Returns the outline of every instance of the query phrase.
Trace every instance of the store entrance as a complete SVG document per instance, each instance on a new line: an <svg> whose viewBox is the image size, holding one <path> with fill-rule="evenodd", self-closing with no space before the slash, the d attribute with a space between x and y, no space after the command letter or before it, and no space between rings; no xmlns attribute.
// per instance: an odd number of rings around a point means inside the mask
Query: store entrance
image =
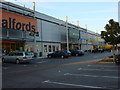
<svg viewBox="0 0 120 90"><path fill-rule="evenodd" d="M14 51L23 51L24 49L25 42L23 41L7 41L3 40L2 42L1 40L2 46L2 53L7 54Z"/></svg>

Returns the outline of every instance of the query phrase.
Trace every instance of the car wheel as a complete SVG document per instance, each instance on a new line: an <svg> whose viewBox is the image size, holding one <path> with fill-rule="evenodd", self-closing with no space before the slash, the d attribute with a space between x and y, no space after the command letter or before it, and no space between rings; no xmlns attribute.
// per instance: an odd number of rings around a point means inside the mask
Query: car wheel
<svg viewBox="0 0 120 90"><path fill-rule="evenodd" d="M16 63L17 64L21 63L20 62L17 58Z"/></svg>
<svg viewBox="0 0 120 90"><path fill-rule="evenodd" d="M64 57L65 56L61 56L62 60Z"/></svg>
<svg viewBox="0 0 120 90"><path fill-rule="evenodd" d="M5 61L5 59L3 57L2 60L3 64Z"/></svg>
<svg viewBox="0 0 120 90"><path fill-rule="evenodd" d="M50 54L48 57L49 58L51 58Z"/></svg>
<svg viewBox="0 0 120 90"><path fill-rule="evenodd" d="M119 63L118 59L115 59L115 64L118 65L119 65Z"/></svg>
<svg viewBox="0 0 120 90"><path fill-rule="evenodd" d="M78 56L78 54L75 55Z"/></svg>

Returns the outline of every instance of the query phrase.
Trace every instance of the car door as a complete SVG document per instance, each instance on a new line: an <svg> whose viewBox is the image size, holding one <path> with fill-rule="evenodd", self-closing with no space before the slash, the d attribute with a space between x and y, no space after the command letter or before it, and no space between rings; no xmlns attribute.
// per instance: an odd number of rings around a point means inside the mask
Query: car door
<svg viewBox="0 0 120 90"><path fill-rule="evenodd" d="M12 53L8 54L5 58L5 61L10 62L14 61L13 60L14 54L16 53Z"/></svg>
<svg viewBox="0 0 120 90"><path fill-rule="evenodd" d="M64 52L63 51L59 51L58 53L58 57L64 56Z"/></svg>
<svg viewBox="0 0 120 90"><path fill-rule="evenodd" d="M4 57L3 55L3 59L6 61L4 62L9 62L9 55L5 55Z"/></svg>
<svg viewBox="0 0 120 90"><path fill-rule="evenodd" d="M11 60L12 62L16 62L16 60L19 56L19 52L15 52L13 56L12 55Z"/></svg>
<svg viewBox="0 0 120 90"><path fill-rule="evenodd" d="M59 57L59 51L55 51L54 53L54 57Z"/></svg>

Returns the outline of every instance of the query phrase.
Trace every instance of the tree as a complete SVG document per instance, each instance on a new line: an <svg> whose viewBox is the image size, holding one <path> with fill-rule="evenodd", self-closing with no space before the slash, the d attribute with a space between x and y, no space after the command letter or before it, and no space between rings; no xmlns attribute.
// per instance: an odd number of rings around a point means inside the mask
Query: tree
<svg viewBox="0 0 120 90"><path fill-rule="evenodd" d="M107 26L104 27L106 31L101 31L101 37L106 41L104 42L109 43L113 45L113 47L114 49L116 44L116 48L118 43L119 45L120 41L120 28L119 23L115 21L112 19L111 18L108 22L110 23L105 25Z"/></svg>

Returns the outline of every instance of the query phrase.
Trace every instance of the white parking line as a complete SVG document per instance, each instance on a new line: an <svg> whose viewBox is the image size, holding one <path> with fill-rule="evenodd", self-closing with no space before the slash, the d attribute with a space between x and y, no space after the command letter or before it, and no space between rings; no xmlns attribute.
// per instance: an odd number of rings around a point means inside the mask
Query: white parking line
<svg viewBox="0 0 120 90"><path fill-rule="evenodd" d="M99 69L88 69L78 68L78 70L86 70L95 71L93 70L98 71L119 71L117 70L107 70L103 68Z"/></svg>
<svg viewBox="0 0 120 90"><path fill-rule="evenodd" d="M116 78L116 79L120 78L120 77L112 76L102 76L92 75L80 74L76 74L66 73L63 75L68 75L75 76L79 76L92 77L96 77L109 78Z"/></svg>
<svg viewBox="0 0 120 90"><path fill-rule="evenodd" d="M104 87L92 86L81 85L75 84L64 83L58 82L53 82L49 80L47 80L41 83L45 83L56 84L62 85L73 86L79 87L90 88L106 88L108 87Z"/></svg>

